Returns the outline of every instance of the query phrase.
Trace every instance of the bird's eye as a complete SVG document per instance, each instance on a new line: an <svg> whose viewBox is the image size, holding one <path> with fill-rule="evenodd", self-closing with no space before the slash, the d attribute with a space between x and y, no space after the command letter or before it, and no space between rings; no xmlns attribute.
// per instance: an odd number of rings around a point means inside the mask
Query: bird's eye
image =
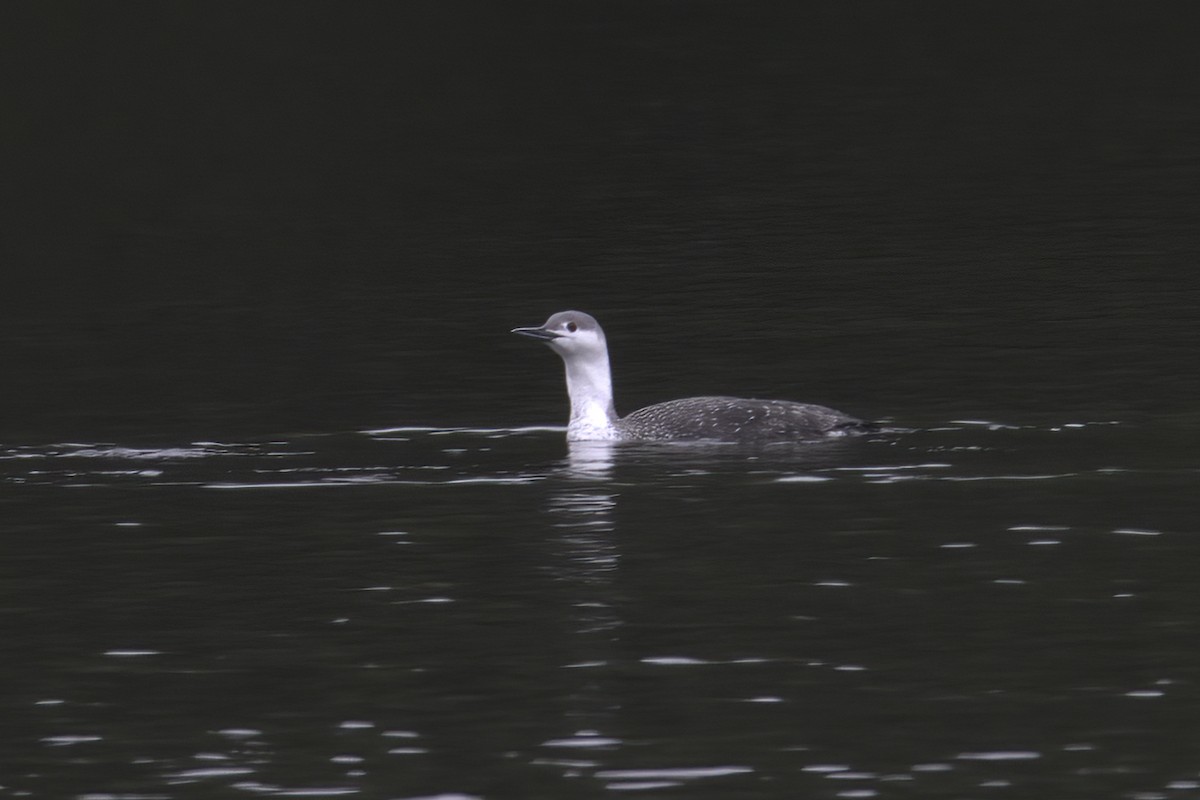
<svg viewBox="0 0 1200 800"><path fill-rule="evenodd" d="M572 333L576 332L579 328L575 322L568 322L565 326L568 331Z"/></svg>

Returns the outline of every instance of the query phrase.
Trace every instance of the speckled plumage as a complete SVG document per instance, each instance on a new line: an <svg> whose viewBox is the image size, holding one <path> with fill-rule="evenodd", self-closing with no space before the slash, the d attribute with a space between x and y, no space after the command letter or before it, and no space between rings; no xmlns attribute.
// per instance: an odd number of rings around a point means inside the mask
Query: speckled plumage
<svg viewBox="0 0 1200 800"><path fill-rule="evenodd" d="M615 425L625 438L636 440L699 440L746 441L803 440L859 432L865 427L863 422L823 406L786 401L718 397L694 397L664 402L639 409L618 420Z"/></svg>
<svg viewBox="0 0 1200 800"><path fill-rule="evenodd" d="M867 432L875 426L826 407L789 401L748 399L718 396L685 398L648 406L619 418L612 403L611 377L605 335L596 320L583 312L567 311L552 315L543 326L513 329L515 333L542 340L563 358L571 404L568 439L574 441L608 440L621 441L711 441L740 442L800 441Z"/></svg>

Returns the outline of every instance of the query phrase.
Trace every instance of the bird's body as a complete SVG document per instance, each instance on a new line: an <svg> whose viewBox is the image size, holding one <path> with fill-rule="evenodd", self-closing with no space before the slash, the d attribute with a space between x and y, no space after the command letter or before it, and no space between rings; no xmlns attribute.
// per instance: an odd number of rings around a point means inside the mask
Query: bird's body
<svg viewBox="0 0 1200 800"><path fill-rule="evenodd" d="M512 332L542 340L563 358L571 407L567 438L572 441L697 441L758 442L810 440L866 432L875 426L826 407L788 401L714 397L693 397L651 405L619 418L613 405L611 376L605 335L596 320L583 312L567 311L552 315L542 327L515 328Z"/></svg>

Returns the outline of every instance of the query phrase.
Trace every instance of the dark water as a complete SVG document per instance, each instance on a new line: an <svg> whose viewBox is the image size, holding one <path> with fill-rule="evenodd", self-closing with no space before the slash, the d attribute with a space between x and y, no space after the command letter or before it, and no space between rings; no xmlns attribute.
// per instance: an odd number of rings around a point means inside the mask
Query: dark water
<svg viewBox="0 0 1200 800"><path fill-rule="evenodd" d="M7 188L0 364L0 796L90 800L223 797L504 798L1200 798L1199 528L1197 220L1200 216L1200 57L1185 15L1169 4L750 4L657 3L513 7L507 4L15 6L3 31ZM620 410L694 393L781 397L825 404L888 424L878 436L803 446L566 446L561 366L550 352L506 333L569 306L593 312L608 330Z"/></svg>

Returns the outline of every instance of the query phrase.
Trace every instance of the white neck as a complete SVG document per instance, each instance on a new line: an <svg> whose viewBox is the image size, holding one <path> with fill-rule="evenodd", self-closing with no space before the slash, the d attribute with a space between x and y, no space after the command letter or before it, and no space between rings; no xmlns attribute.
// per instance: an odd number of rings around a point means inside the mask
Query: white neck
<svg viewBox="0 0 1200 800"><path fill-rule="evenodd" d="M607 353L602 352L584 357L564 358L567 385L571 408L567 437L569 441L613 440L620 437L615 425L617 418L612 397L611 373Z"/></svg>

